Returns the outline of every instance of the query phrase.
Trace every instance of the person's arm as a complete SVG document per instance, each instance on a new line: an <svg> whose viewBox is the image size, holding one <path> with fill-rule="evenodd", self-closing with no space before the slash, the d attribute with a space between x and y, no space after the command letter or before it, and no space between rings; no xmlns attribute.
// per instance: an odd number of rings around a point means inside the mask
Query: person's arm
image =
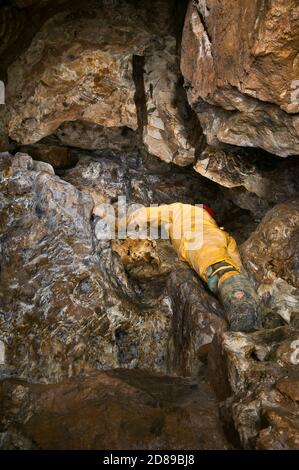
<svg viewBox="0 0 299 470"><path fill-rule="evenodd" d="M165 223L170 223L172 220L172 212L171 205L160 205L162 206L144 207L138 209L131 214L127 218L127 225L138 225L141 227L145 226L148 224L152 224L156 226Z"/></svg>

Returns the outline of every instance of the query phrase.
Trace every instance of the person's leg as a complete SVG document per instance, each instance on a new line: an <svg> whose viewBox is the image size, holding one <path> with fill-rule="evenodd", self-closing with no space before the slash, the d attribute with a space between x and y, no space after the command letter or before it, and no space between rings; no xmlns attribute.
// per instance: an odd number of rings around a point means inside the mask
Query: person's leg
<svg viewBox="0 0 299 470"><path fill-rule="evenodd" d="M182 244L180 250L191 266L197 271L200 276L208 285L211 291L218 296L224 307L231 330L249 332L258 328L258 302L255 290L249 278L245 273L242 267L241 261L236 242L231 236L221 229L209 219L205 218L203 225L203 234L198 235L202 240L202 244L195 250L189 249L190 241L186 241Z"/></svg>

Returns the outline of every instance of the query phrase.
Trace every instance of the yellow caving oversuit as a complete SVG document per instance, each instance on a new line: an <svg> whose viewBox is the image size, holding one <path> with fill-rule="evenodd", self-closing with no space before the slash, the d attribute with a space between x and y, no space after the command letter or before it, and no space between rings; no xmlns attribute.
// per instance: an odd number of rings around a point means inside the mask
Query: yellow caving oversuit
<svg viewBox="0 0 299 470"><path fill-rule="evenodd" d="M181 203L168 204L157 207L144 207L135 211L127 217L126 222L128 233L134 233L153 228L161 226L166 230L173 246L182 259L186 261L199 275L203 281L207 283L212 292L218 295L224 306L232 331L251 331L257 329L257 321L258 311L256 294L250 281L243 269L237 245L234 239L226 232L219 227L214 219L202 205L195 206Z"/></svg>

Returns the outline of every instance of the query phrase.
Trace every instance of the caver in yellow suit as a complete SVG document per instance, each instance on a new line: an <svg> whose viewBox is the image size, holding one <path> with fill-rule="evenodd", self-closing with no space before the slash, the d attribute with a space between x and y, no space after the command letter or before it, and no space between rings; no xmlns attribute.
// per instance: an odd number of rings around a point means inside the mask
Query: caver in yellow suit
<svg viewBox="0 0 299 470"><path fill-rule="evenodd" d="M182 259L186 261L208 285L212 292L218 295L224 306L231 329L235 331L251 331L257 328L258 309L256 295L249 279L243 269L236 242L230 235L219 227L211 214L211 210L205 206L195 206L178 203L156 207L145 207L137 210L127 217L126 222L129 237L134 236L143 232L142 238L146 238L156 227L162 226L167 233L173 246Z"/></svg>

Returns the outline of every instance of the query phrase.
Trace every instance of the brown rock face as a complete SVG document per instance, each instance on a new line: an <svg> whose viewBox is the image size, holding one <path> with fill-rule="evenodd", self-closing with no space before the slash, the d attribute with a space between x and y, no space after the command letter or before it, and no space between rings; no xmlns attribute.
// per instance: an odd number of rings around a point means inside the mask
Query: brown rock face
<svg viewBox="0 0 299 470"><path fill-rule="evenodd" d="M299 288L299 262L298 258L299 228L299 201L295 200L290 202L278 205L268 212L257 229L242 247L242 250L247 268L251 271L259 283L271 283L275 277L280 277L295 287Z"/></svg>
<svg viewBox="0 0 299 470"><path fill-rule="evenodd" d="M257 283L263 304L264 313L271 315L276 312L287 322L293 322L297 324L299 316L298 251L299 217L299 209L298 200L295 200L274 206L266 215L260 224L246 242L242 245L241 250L245 267L255 279Z"/></svg>
<svg viewBox="0 0 299 470"><path fill-rule="evenodd" d="M183 36L181 66L188 90L189 102L198 114L209 143L216 146L220 142L239 146L258 147L283 157L299 153L299 131L297 114L299 110L298 89L299 63L297 58L299 13L298 4L295 0L276 0L271 3L247 0L228 1L198 0L189 4Z"/></svg>
<svg viewBox="0 0 299 470"><path fill-rule="evenodd" d="M50 164L53 168L58 169L63 169L67 168L76 164L76 158L72 156L72 155L69 149L65 147L54 145L49 145L37 144L33 146L21 146L19 150L24 153L29 153L35 160L39 161L43 161Z"/></svg>
<svg viewBox="0 0 299 470"><path fill-rule="evenodd" d="M215 338L209 353L209 375L219 398L223 400L221 407L221 413L227 432L241 443L243 448L252 449L298 449L299 439L298 407L297 396L294 392L294 385L298 382L299 340L299 330L286 327L271 330L266 330L248 335L237 333L224 333Z"/></svg>
<svg viewBox="0 0 299 470"><path fill-rule="evenodd" d="M179 61L174 33L173 2L128 2L121 0L114 4L89 0L83 6L76 3L60 5L57 12L51 10L46 22L40 25L40 31L34 36L30 45L8 68L7 98L9 115L8 131L11 138L21 144L31 144L55 132L58 127L57 136L61 143L88 149L122 149L132 146L133 130L139 129L139 134L149 152L168 162L174 162L184 167L194 161L195 149L201 142L202 132L196 117L189 109L180 82Z"/></svg>
<svg viewBox="0 0 299 470"><path fill-rule="evenodd" d="M218 416L217 403L210 387L203 383L198 384L195 380L153 375L138 371L116 371L96 372L86 377L63 382L58 385L31 385L25 382L10 380L0 382L0 400L6 402L0 413L0 428L2 435L2 448L11 449L187 449L227 449L231 447L224 436Z"/></svg>
<svg viewBox="0 0 299 470"><path fill-rule="evenodd" d="M136 129L137 125L134 97L134 88L131 57L141 49L145 39L149 37L147 33L127 9L115 15L107 8L100 11L94 2L85 12L67 11L58 14L49 20L35 38L23 56L9 68L7 92L8 110L10 114L9 125L9 133L14 140L26 144L35 142L56 130L62 122L80 119L109 127L126 126ZM122 29L120 22L125 16L131 27L129 33ZM131 33L133 27L134 22L134 37ZM111 34L114 30L114 42Z"/></svg>
<svg viewBox="0 0 299 470"><path fill-rule="evenodd" d="M275 203L280 203L299 197L299 167L297 157L290 157L286 160L281 159L257 150L235 148L230 151L209 146L198 156L194 167L195 171L224 187L223 192L225 197L233 201L236 205L253 213L256 220L260 220Z"/></svg>
<svg viewBox="0 0 299 470"><path fill-rule="evenodd" d="M146 51L144 70L144 82L146 105L146 117L143 132L143 140L148 151L165 161L174 163L183 166L193 163L195 156L195 150L203 144L203 138L202 131L197 119L187 106L185 95L180 83L179 64L176 47L175 37L167 36L164 40L160 39L160 44L150 48Z"/></svg>
<svg viewBox="0 0 299 470"><path fill-rule="evenodd" d="M110 128L82 121L76 121L72 122L65 122L57 129L53 137L57 140L60 145L92 150L100 149L121 150L129 150L136 146L136 133L126 127L116 127Z"/></svg>

